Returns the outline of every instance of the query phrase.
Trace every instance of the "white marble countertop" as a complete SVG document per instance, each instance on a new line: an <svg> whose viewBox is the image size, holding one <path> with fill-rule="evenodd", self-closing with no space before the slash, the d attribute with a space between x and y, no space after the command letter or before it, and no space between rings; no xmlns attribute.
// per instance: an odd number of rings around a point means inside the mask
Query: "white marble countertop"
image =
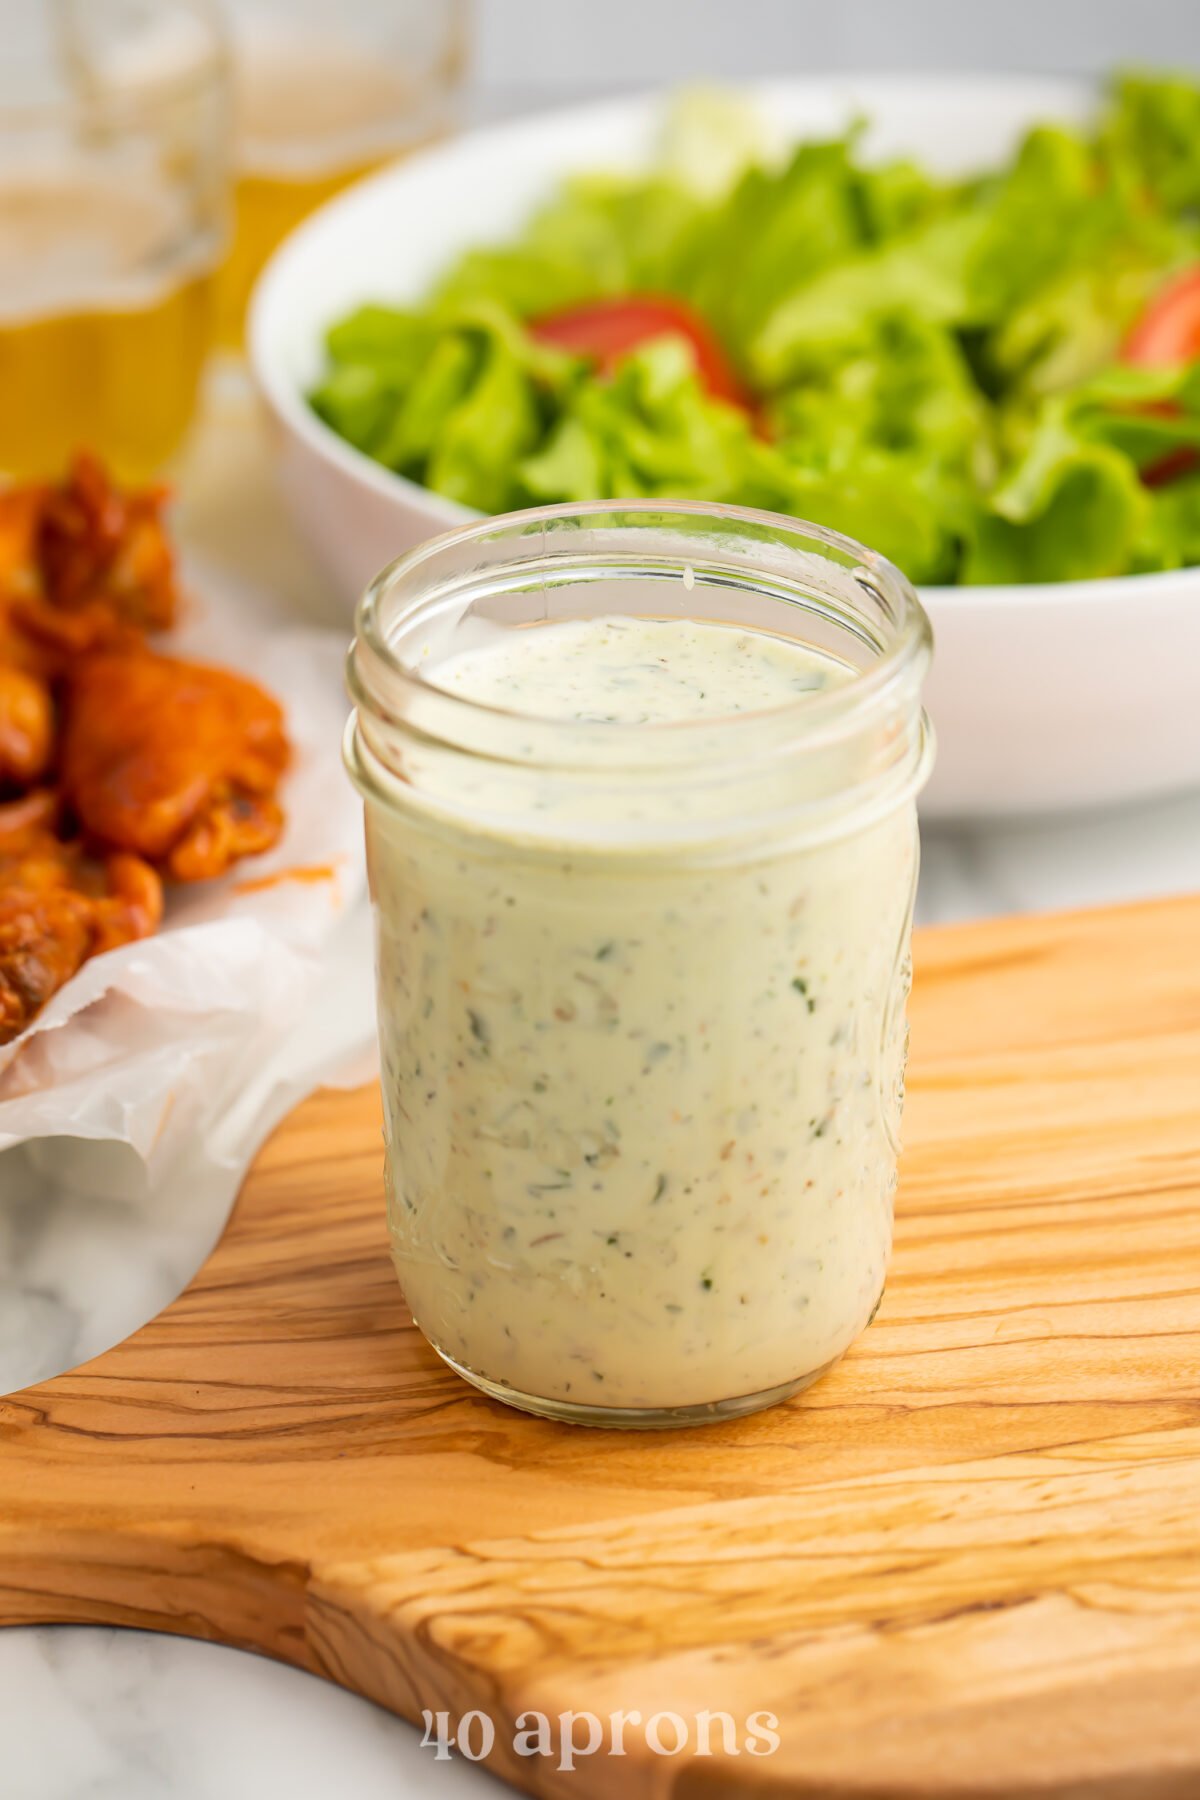
<svg viewBox="0 0 1200 1800"><path fill-rule="evenodd" d="M413 1730L365 1702L263 1660L211 1646L129 1632L59 1627L0 1632L0 1800L314 1800L345 1791L362 1800L485 1792L489 1778L464 1765L432 1767ZM85 1208L76 1200L26 1193L10 1180L0 1215L0 1392L69 1365L130 1329L178 1290L204 1255L218 1221L190 1219L178 1204L167 1218L118 1199ZM1200 888L1200 793L1083 817L927 829L918 915L924 922L1103 903ZM297 615L344 626L346 617L300 551L269 488L261 446L237 393L225 388L221 425L200 435L186 472L182 528L189 544L211 562L285 589ZM371 990L366 916L349 919L336 948L328 992L337 997L346 1053L358 1049Z"/></svg>

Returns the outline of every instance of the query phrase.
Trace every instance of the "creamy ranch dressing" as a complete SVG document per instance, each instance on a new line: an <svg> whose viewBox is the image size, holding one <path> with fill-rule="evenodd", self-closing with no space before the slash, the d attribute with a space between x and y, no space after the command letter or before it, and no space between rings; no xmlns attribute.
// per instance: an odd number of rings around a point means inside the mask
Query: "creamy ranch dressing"
<svg viewBox="0 0 1200 1800"><path fill-rule="evenodd" d="M756 632L699 621L600 616L505 633L498 643L450 657L429 674L437 686L483 703L546 718L596 723L640 724L711 718L787 705L800 694L843 684L853 675L848 666L817 655L797 643Z"/></svg>
<svg viewBox="0 0 1200 1800"><path fill-rule="evenodd" d="M727 860L580 834L534 847L445 820L410 794L402 810L368 808L368 847L376 906L392 1247L405 1294L422 1329L446 1355L490 1382L567 1405L644 1409L704 1405L795 1384L822 1371L862 1330L879 1299L889 1252L916 836L913 803L845 836L797 850L765 839ZM691 720L780 707L852 679L848 667L799 644L727 625L603 616L511 631L422 672L446 690L530 716L627 724ZM529 771L529 808L540 805L539 773Z"/></svg>

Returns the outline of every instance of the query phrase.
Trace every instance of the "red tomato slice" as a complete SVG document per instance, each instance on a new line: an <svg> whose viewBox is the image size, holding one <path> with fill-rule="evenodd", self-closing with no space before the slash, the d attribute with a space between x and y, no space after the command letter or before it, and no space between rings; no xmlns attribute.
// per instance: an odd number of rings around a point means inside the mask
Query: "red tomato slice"
<svg viewBox="0 0 1200 1800"><path fill-rule="evenodd" d="M1151 368L1171 366L1200 358L1200 267L1184 272L1160 290L1127 338L1121 358L1129 364ZM1196 464L1196 451L1180 446L1143 470L1142 478L1148 485L1159 486L1193 469ZM1147 409L1169 415L1177 410L1171 401L1162 401Z"/></svg>
<svg viewBox="0 0 1200 1800"><path fill-rule="evenodd" d="M580 356L594 359L599 375L609 376L621 360L640 345L656 337L672 333L686 338L692 347L701 381L709 394L750 410L751 400L710 327L690 308L678 299L648 295L634 295L599 299L529 323L534 337Z"/></svg>
<svg viewBox="0 0 1200 1800"><path fill-rule="evenodd" d="M1187 271L1170 282L1157 294L1128 337L1123 350L1123 361L1145 367L1163 367L1200 358L1200 267Z"/></svg>

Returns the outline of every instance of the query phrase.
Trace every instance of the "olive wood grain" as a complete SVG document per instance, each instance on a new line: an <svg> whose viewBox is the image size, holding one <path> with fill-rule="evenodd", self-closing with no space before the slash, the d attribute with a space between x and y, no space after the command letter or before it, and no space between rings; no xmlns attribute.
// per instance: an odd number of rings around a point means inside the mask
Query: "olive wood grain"
<svg viewBox="0 0 1200 1800"><path fill-rule="evenodd" d="M343 1683L406 1715L483 1708L497 1723L494 1769L537 1794L605 1795L1038 1796L1042 1800L1193 1800L1200 1792L1200 898L1104 912L919 933L906 1136L893 1273L878 1320L839 1368L806 1394L761 1416L674 1434L599 1433L534 1421L482 1398L441 1366L410 1325L386 1253L377 1093L320 1093L264 1147L216 1250L181 1297L129 1340L73 1372L0 1402L0 1621L83 1620L152 1627L255 1648ZM622 1760L599 1752L570 1771L511 1749L517 1714L675 1710L776 1714L781 1744L770 1757L655 1756L633 1732Z"/></svg>

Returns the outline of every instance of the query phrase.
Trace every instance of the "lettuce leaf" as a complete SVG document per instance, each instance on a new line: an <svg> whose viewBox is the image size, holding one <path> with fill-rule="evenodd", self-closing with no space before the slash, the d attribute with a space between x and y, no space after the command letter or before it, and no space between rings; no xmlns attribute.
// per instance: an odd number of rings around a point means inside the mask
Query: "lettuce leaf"
<svg viewBox="0 0 1200 1800"><path fill-rule="evenodd" d="M985 193L978 206L984 225L964 272L974 318L998 321L1075 259L1077 233L1096 230L1096 211L1104 203L1097 190L1094 160L1087 142L1066 128L1045 126L1028 133L1010 170Z"/></svg>
<svg viewBox="0 0 1200 1800"><path fill-rule="evenodd" d="M915 313L901 311L877 316L837 356L831 353L825 366L776 397L767 414L774 433L794 455L802 455L805 446L848 452L867 446L912 454L944 464L985 466L991 412L975 384L968 364L955 335Z"/></svg>
<svg viewBox="0 0 1200 1800"><path fill-rule="evenodd" d="M1125 76L1092 126L1043 125L1027 134L1006 166L967 180L941 180L907 159L875 164L863 154L863 127L775 155L765 129L741 103L717 92L692 96L668 121L660 162L642 175L581 175L564 182L511 240L462 255L419 306L361 306L328 330L326 369L309 396L315 412L361 452L465 504L492 511L533 503L644 495L694 497L774 508L838 527L880 548L919 582L1057 581L1200 563L1200 360L1175 371L1121 367L1126 333L1163 282L1200 260L1200 83L1181 77ZM602 378L587 361L539 342L528 322L583 301L620 294L678 294L705 320L758 400L752 413L709 395L682 337L646 342Z"/></svg>
<svg viewBox="0 0 1200 1800"><path fill-rule="evenodd" d="M471 250L444 276L434 293L435 303L444 309L480 301L497 303L519 318L539 317L598 296L634 291L676 291L710 210L707 202L691 190L665 178L637 179L590 176L575 178L534 215L522 237L512 245Z"/></svg>
<svg viewBox="0 0 1200 1800"><path fill-rule="evenodd" d="M985 222L976 213L961 211L939 216L835 266L791 294L769 314L749 347L748 364L758 383L772 390L806 374L851 344L869 336L880 316L902 312L928 323L949 327L970 322L973 313L966 277L971 256L980 239Z"/></svg>
<svg viewBox="0 0 1200 1800"><path fill-rule="evenodd" d="M1145 491L1129 459L1106 444L1090 441L1074 428L1062 407L1048 404L1023 454L992 493L980 514L964 560L962 580L971 583L1051 582L1116 575L1127 568L1150 508Z"/></svg>
<svg viewBox="0 0 1200 1800"><path fill-rule="evenodd" d="M871 448L824 470L796 469L788 494L786 512L840 530L880 551L918 583L939 584L953 582L957 576L971 503L965 489L932 470L918 466L910 458Z"/></svg>
<svg viewBox="0 0 1200 1800"><path fill-rule="evenodd" d="M359 449L375 456L406 394L431 354L438 337L436 325L423 314L368 304L331 327L326 342L330 367L308 398L315 411L342 437Z"/></svg>
<svg viewBox="0 0 1200 1800"><path fill-rule="evenodd" d="M1146 517L1134 547L1130 571L1140 573L1197 566L1200 562L1200 474L1177 480L1151 493Z"/></svg>
<svg viewBox="0 0 1200 1800"><path fill-rule="evenodd" d="M1200 213L1200 84L1188 76L1130 73L1116 80L1100 140L1112 164L1134 169L1141 184L1168 214Z"/></svg>
<svg viewBox="0 0 1200 1800"><path fill-rule="evenodd" d="M782 170L749 169L720 209L707 221L704 235L692 244L692 268L682 271L682 289L740 361L745 346L783 296L804 287L823 271L856 254L867 239L861 192L862 180L852 155L852 138L802 144Z"/></svg>
<svg viewBox="0 0 1200 1800"><path fill-rule="evenodd" d="M1200 447L1200 361L1196 363L1157 370L1118 364L1098 374L1069 397L1069 416L1080 435L1121 450L1141 473L1153 471L1164 459L1183 448Z"/></svg>
<svg viewBox="0 0 1200 1800"><path fill-rule="evenodd" d="M523 461L515 473L525 500L566 499L660 495L683 498L708 496L726 502L765 503L764 484L757 471L752 426L743 410L707 395L697 378L690 345L678 337L666 336L645 344L625 359L610 381L583 383L573 392L543 448ZM786 482L779 480L771 497L783 491Z"/></svg>

